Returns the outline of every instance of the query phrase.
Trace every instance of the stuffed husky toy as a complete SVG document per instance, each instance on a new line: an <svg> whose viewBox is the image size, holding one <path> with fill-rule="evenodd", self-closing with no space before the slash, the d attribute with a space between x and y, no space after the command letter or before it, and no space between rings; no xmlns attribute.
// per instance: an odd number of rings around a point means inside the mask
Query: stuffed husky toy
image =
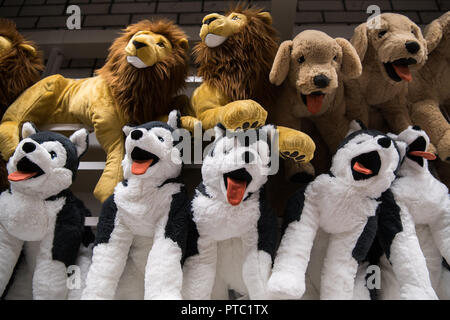
<svg viewBox="0 0 450 320"><path fill-rule="evenodd" d="M32 282L33 299L66 299L68 294L67 279L67 267L75 264L85 232L84 221L85 216L90 214L81 201L75 197L69 189L76 175L80 157L88 148L88 133L86 129L77 130L69 139L57 133L47 132L37 132L32 123L24 123L22 130L22 140L9 161L7 167L9 173L10 189L3 192L0 196L0 273L0 294L2 294L10 281L14 269L23 248L27 264L33 269Z"/></svg>
<svg viewBox="0 0 450 320"><path fill-rule="evenodd" d="M92 264L88 274L82 299L114 299L121 276L127 274L127 258L131 257L145 277L141 277L145 284L145 289L142 283L136 290L144 289L142 299L181 299L182 273L181 261L187 235L187 222L189 203L183 184L176 179L180 174L182 166L180 151L176 146L172 134L179 126L180 118L178 111L172 111L169 115L168 123L158 122L151 122L135 127L124 126L123 130L126 135L125 148L126 154L122 162L125 180L117 185L113 195L109 197L103 205L97 231Z"/></svg>
<svg viewBox="0 0 450 320"><path fill-rule="evenodd" d="M399 176L394 182L391 189L400 208L410 215L416 228L421 247L425 255L429 273L434 288L438 293L442 266L442 257L450 261L450 201L447 187L432 176L428 168L428 160L436 159L435 155L426 151L430 143L429 136L417 126L410 126L397 136L391 135L395 140L406 143L407 148L403 148L404 161L399 170ZM398 291L398 284L393 282L401 282L401 278L396 277L392 280L383 279L383 275L388 273L396 266L386 263L382 263L382 299L396 299L401 298L403 293ZM449 287L450 283L440 284ZM401 274L408 273L405 269ZM419 274L416 269L415 274Z"/></svg>
<svg viewBox="0 0 450 320"><path fill-rule="evenodd" d="M202 182L197 189L191 205L192 219L184 268L183 295L184 299L228 299L228 290L232 288L238 295L247 296L251 299L268 299L266 285L269 277L277 244L277 221L276 216L267 203L263 187L266 182L271 163L271 140L276 129L269 124L259 129L242 130L232 133L219 124L215 128L215 141L209 153L204 160L202 168ZM278 152L273 151L276 157Z"/></svg>
<svg viewBox="0 0 450 320"><path fill-rule="evenodd" d="M377 131L367 130L359 130L351 133L344 139L333 158L330 173L320 175L304 189L300 189L289 202L286 210L285 221L286 228L277 255L268 287L271 293L281 298L301 298L305 290L305 273L309 260L312 245L319 227L330 234L329 244L322 271L320 299L352 299L355 278L359 263L365 260L377 232L378 216L390 214L392 208L396 206L389 188L394 179L401 158L396 145L389 137ZM392 241L396 230L394 229L384 235L383 241ZM388 216L395 227L399 218L395 215ZM396 252L397 248L394 244L391 248L392 255L401 258ZM352 121L352 129L358 129L357 123Z"/></svg>

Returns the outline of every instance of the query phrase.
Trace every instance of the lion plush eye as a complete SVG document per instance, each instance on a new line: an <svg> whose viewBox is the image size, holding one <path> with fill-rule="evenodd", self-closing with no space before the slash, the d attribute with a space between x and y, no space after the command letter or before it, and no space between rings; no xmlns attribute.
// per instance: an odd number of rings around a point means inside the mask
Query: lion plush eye
<svg viewBox="0 0 450 320"><path fill-rule="evenodd" d="M301 63L305 62L305 60L304 56L301 56L301 57L297 59L297 62L301 64Z"/></svg>
<svg viewBox="0 0 450 320"><path fill-rule="evenodd" d="M165 47L165 44L161 41L156 44L160 47Z"/></svg>
<svg viewBox="0 0 450 320"><path fill-rule="evenodd" d="M237 16L233 16L232 19L233 20L239 20L241 19Z"/></svg>
<svg viewBox="0 0 450 320"><path fill-rule="evenodd" d="M378 37L381 38L388 32L386 30L382 30L384 31L380 31L378 34Z"/></svg>

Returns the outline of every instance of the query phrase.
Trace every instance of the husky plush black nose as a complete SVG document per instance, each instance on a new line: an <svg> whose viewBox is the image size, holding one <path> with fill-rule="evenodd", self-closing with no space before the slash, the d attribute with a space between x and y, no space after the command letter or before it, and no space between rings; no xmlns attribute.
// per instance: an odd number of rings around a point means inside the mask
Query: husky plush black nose
<svg viewBox="0 0 450 320"><path fill-rule="evenodd" d="M391 144L391 139L390 139L386 137L378 139L377 143L384 148L389 148Z"/></svg>
<svg viewBox="0 0 450 320"><path fill-rule="evenodd" d="M324 88L328 86L330 81L328 77L322 74L315 76L313 80L315 85L319 88Z"/></svg>
<svg viewBox="0 0 450 320"><path fill-rule="evenodd" d="M406 46L407 51L412 54L413 54L417 53L420 49L420 45L417 42L413 41L408 41L410 42L406 42L405 46Z"/></svg>
<svg viewBox="0 0 450 320"><path fill-rule="evenodd" d="M218 19L216 17L212 17L204 21L204 24L208 25L214 21Z"/></svg>
<svg viewBox="0 0 450 320"><path fill-rule="evenodd" d="M139 140L143 135L142 131L140 130L135 130L131 132L131 138L134 140Z"/></svg>
<svg viewBox="0 0 450 320"><path fill-rule="evenodd" d="M34 143L30 142L26 142L22 147L22 150L27 153L31 153L32 152L36 149L36 145Z"/></svg>

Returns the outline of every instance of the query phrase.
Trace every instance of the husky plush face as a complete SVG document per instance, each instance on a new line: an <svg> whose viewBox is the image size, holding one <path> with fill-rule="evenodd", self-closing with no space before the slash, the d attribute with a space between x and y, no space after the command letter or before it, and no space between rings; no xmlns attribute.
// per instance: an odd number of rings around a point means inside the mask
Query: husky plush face
<svg viewBox="0 0 450 320"><path fill-rule="evenodd" d="M234 206L238 205L250 195L258 191L266 182L270 164L270 140L274 133L274 127L269 125L263 127L259 129L253 129L245 131L239 131L232 133L226 133L225 128L220 124L215 127L215 141L208 155L205 157L202 168L202 172L203 182L210 194Z"/></svg>
<svg viewBox="0 0 450 320"><path fill-rule="evenodd" d="M122 163L125 179L129 179L132 177L138 179L147 179L151 176L151 181L160 184L166 180L178 176L181 170L182 164L181 153L177 147L172 135L173 131L179 127L180 116L177 111L172 111L169 115L169 119L168 123L156 121L151 122L135 127L124 126L123 130L126 135L125 148L126 153Z"/></svg>
<svg viewBox="0 0 450 320"><path fill-rule="evenodd" d="M331 173L340 178L358 187L366 188L382 192L387 189L395 178L396 171L399 165L401 158L397 145L392 139L380 132L373 130L357 130L349 134L338 149L332 163Z"/></svg>
<svg viewBox="0 0 450 320"><path fill-rule="evenodd" d="M83 129L77 131L69 138L57 133L51 132L38 132L31 123L27 122L22 126L22 135L23 139L17 147L7 166L9 175L8 178L11 184L12 189L26 194L44 198L55 195L69 187L72 183L79 165L79 157L86 151L88 144L88 134L87 130Z"/></svg>

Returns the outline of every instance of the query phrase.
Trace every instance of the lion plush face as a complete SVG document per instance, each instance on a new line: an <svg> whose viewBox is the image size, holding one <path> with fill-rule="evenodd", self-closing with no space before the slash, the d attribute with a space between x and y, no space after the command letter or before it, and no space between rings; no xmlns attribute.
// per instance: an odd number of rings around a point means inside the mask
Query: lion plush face
<svg viewBox="0 0 450 320"><path fill-rule="evenodd" d="M174 106L171 104L173 99L185 85L185 81L188 71L188 44L187 37L183 31L171 21L163 20L154 21L144 20L126 27L122 35L115 40L112 45L105 65L97 71L98 75L104 78L111 88L115 99L125 118L129 122L137 125L151 121L160 116L168 114Z"/></svg>
<svg viewBox="0 0 450 320"><path fill-rule="evenodd" d="M0 78L0 107L1 111L0 116L2 116L5 110L24 90L40 79L40 72L44 69L41 54L37 51L32 42L25 40L21 34L16 29L14 22L0 18L0 74L2 75Z"/></svg>

